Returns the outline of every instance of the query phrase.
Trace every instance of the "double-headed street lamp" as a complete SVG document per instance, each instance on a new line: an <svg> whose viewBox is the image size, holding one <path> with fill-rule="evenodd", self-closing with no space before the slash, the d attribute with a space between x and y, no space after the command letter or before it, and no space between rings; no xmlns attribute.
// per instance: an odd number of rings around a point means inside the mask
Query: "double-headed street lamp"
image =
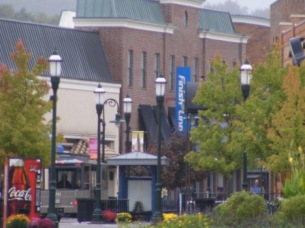
<svg viewBox="0 0 305 228"><path fill-rule="evenodd" d="M158 109L158 123L157 154L157 173L156 188L155 211L154 215L152 219L155 224L163 220L162 212L161 201L161 186L162 188L161 180L161 121L163 113L163 108L165 89L166 81L164 77L163 76L159 76L155 81L156 93L156 98Z"/></svg>
<svg viewBox="0 0 305 228"><path fill-rule="evenodd" d="M124 105L124 116L126 123L126 135L125 148L126 152L131 152L131 144L132 144L130 140L130 122L132 106L132 99L131 99L128 94L124 99L123 101Z"/></svg>
<svg viewBox="0 0 305 228"><path fill-rule="evenodd" d="M55 204L56 182L55 164L56 146L56 112L57 92L60 81L61 67L62 59L60 55L55 51L54 51L52 55L49 58L49 65L50 69L49 70L51 77L51 82L53 93L51 97L52 102L53 102L52 125L52 138L51 165L51 170L49 180L49 206L48 211L47 218L51 219L55 224L56 227L58 227L58 223L57 214L55 210Z"/></svg>
<svg viewBox="0 0 305 228"><path fill-rule="evenodd" d="M241 73L241 89L244 101L244 103L247 99L249 95L250 91L250 84L252 76L252 67L249 63L247 59L246 59L244 63L241 67L240 69ZM247 191L248 187L247 178L247 155L245 151L243 153L243 181L242 186L245 191Z"/></svg>
<svg viewBox="0 0 305 228"><path fill-rule="evenodd" d="M109 98L105 100L104 99L105 90L102 87L100 83L97 88L96 88L94 92L96 96L96 109L98 118L97 135L97 163L96 176L95 199L95 208L92 215L92 221L101 221L102 218L100 201L101 199L101 162L105 163L105 124L106 126L105 119L105 115L104 106L107 104L112 107L118 106L116 107L119 111L119 106L118 102L114 99L113 98ZM121 119L121 115L118 110L114 121L109 121L113 123L115 123L118 127L121 123L126 122ZM103 127L102 130L102 158L100 152L101 152L100 148L101 142L101 123ZM101 120L101 118L102 113L103 114L103 118Z"/></svg>

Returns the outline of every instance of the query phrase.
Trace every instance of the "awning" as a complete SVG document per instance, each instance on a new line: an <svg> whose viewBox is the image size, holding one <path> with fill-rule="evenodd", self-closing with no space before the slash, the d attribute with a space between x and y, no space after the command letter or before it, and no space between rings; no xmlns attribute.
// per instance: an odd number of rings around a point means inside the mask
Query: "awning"
<svg viewBox="0 0 305 228"><path fill-rule="evenodd" d="M175 129L175 118L176 120L175 115L175 107L169 107L168 110L168 118L171 128L171 130L172 128L174 132Z"/></svg>
<svg viewBox="0 0 305 228"><path fill-rule="evenodd" d="M161 117L161 132L162 138L163 140L167 140L170 137L171 129L169 122L166 116L166 113L164 107L163 108L163 115ZM155 107L154 105L153 109L157 120L157 124L159 124L158 121L158 117L159 111L156 105Z"/></svg>
<svg viewBox="0 0 305 228"><path fill-rule="evenodd" d="M107 165L112 166L125 166L144 165L152 165L156 166L157 164L157 156L143 152L130 152L132 153L128 153L114 157L108 159L107 161ZM169 159L164 156L161 159L161 165L168 165L169 163Z"/></svg>
<svg viewBox="0 0 305 228"><path fill-rule="evenodd" d="M154 141L156 141L157 137L157 123L151 106L149 105L142 105L140 104L138 108L139 112L140 120L143 124L145 129L144 129L152 139Z"/></svg>
<svg viewBox="0 0 305 228"><path fill-rule="evenodd" d="M193 100L196 94L198 87L198 83L190 82L189 81L186 85L186 95L185 108L185 112L186 114L190 113L193 114L197 114L198 112L198 110L205 110L206 108L202 106L198 105L195 105L193 102Z"/></svg>
<svg viewBox="0 0 305 228"><path fill-rule="evenodd" d="M60 158L56 160L55 163L58 164L80 164L84 163L84 161L74 158Z"/></svg>

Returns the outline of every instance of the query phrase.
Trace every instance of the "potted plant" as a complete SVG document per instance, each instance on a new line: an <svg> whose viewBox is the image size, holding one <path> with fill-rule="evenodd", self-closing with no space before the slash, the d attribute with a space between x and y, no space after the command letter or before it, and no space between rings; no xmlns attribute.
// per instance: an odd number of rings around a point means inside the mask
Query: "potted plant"
<svg viewBox="0 0 305 228"><path fill-rule="evenodd" d="M7 228L28 228L28 227L30 220L26 215L22 214L16 214L8 217L6 225Z"/></svg>

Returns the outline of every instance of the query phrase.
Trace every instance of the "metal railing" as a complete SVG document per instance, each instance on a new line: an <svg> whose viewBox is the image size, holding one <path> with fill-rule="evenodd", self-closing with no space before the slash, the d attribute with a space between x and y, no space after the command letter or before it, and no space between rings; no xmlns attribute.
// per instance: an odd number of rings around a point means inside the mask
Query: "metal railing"
<svg viewBox="0 0 305 228"><path fill-rule="evenodd" d="M118 213L123 212L127 212L129 209L129 200L125 199L110 199L106 200L101 200L101 210L110 210Z"/></svg>
<svg viewBox="0 0 305 228"><path fill-rule="evenodd" d="M162 212L167 213L180 213L178 214L186 213L191 214L201 212L207 212L212 210L213 208L227 200L229 196L228 194L218 193L211 193L205 192L207 193L180 193L178 198L173 200L169 200L165 198L162 201ZM281 196L281 194L268 192L269 193L261 193L262 196L266 201L269 214L274 214L277 209L278 205L276 199Z"/></svg>

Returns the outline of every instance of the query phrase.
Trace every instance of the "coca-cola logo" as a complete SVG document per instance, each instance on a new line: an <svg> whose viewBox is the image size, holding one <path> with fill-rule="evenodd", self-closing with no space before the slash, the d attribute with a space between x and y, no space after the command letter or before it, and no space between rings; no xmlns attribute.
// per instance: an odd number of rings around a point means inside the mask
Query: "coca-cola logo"
<svg viewBox="0 0 305 228"><path fill-rule="evenodd" d="M9 198L8 200L18 200L31 201L31 188L25 189L27 190L20 190L15 188L17 187L12 187L8 190L8 194Z"/></svg>

